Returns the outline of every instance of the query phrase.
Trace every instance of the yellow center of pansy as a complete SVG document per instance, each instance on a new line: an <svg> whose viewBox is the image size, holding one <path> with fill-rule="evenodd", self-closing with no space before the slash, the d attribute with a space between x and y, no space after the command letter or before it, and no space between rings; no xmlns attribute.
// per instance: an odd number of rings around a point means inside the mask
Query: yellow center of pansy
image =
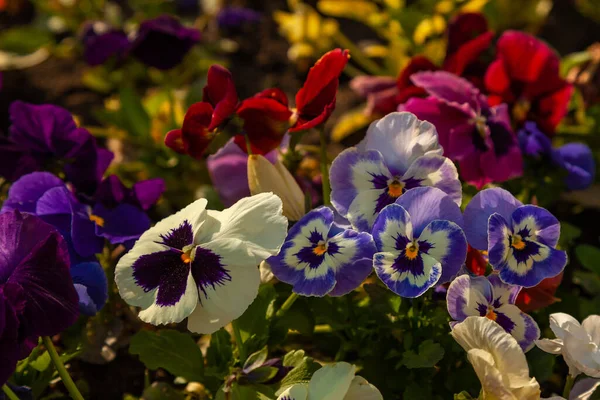
<svg viewBox="0 0 600 400"><path fill-rule="evenodd" d="M511 241L511 246L516 249L519 250L523 250L525 247L525 243L519 235L513 235Z"/></svg>
<svg viewBox="0 0 600 400"><path fill-rule="evenodd" d="M517 121L522 121L526 120L528 114L531 108L531 103L526 99L519 99L514 105L512 110L513 118Z"/></svg>
<svg viewBox="0 0 600 400"><path fill-rule="evenodd" d="M490 308L489 306L486 314L485 317L491 320L496 321L497 317L497 315L493 308L490 305Z"/></svg>
<svg viewBox="0 0 600 400"><path fill-rule="evenodd" d="M315 248L314 246L313 252L315 255L322 256L327 250L327 246L325 242L320 242Z"/></svg>
<svg viewBox="0 0 600 400"><path fill-rule="evenodd" d="M98 226L103 227L105 222L103 218L93 214L89 214L89 219L98 225Z"/></svg>
<svg viewBox="0 0 600 400"><path fill-rule="evenodd" d="M399 182L399 181L395 179L390 183L388 185L388 195L395 198L400 197L402 194L404 187L403 183Z"/></svg>
<svg viewBox="0 0 600 400"><path fill-rule="evenodd" d="M192 260L189 252L185 252L181 254L181 259L185 264L191 263Z"/></svg>
<svg viewBox="0 0 600 400"><path fill-rule="evenodd" d="M415 243L408 243L405 252L406 259L407 257L409 260L413 260L417 257L418 253L418 245Z"/></svg>

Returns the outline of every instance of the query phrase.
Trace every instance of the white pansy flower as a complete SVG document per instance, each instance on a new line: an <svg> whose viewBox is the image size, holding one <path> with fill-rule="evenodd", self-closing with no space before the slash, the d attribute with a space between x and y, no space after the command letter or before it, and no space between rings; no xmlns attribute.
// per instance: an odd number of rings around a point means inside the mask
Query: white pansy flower
<svg viewBox="0 0 600 400"><path fill-rule="evenodd" d="M592 315L588 317L580 324L576 319L569 315L564 313L555 313L550 315L550 327L556 336L556 339L543 339L536 341L536 345L543 350L552 354L561 354L569 367L569 374L573 376L583 373L591 377L600 378L600 316L596 315Z"/></svg>
<svg viewBox="0 0 600 400"><path fill-rule="evenodd" d="M242 199L231 207L220 212L206 209L207 201L201 198L173 215L164 219L144 233L129 252L121 258L116 268L115 279L121 296L128 304L142 308L139 316L143 321L157 325L179 322L188 317L188 330L199 333L212 333L242 315L257 295L260 282L259 263L267 258L279 252L287 231L287 220L282 214L282 201L270 192Z"/></svg>
<svg viewBox="0 0 600 400"><path fill-rule="evenodd" d="M540 400L540 386L535 378L530 378L528 365L523 351L515 339L498 324L490 319L477 317L468 317L463 322L456 324L451 333L454 338L467 352L467 356L475 371L482 385L481 399L496 400Z"/></svg>
<svg viewBox="0 0 600 400"><path fill-rule="evenodd" d="M340 362L334 364L328 365L316 371L308 384L295 384L285 390L278 398L278 400L383 400L382 395L376 387L370 384L363 378L359 376L355 376L355 366L344 362Z"/></svg>

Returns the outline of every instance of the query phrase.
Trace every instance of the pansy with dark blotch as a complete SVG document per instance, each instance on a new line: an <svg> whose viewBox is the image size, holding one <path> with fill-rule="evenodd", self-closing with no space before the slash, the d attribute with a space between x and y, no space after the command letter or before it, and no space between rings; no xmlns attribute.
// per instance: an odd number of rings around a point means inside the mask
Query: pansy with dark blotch
<svg viewBox="0 0 600 400"><path fill-rule="evenodd" d="M203 90L203 100L192 105L186 112L181 129L170 130L165 137L165 145L180 154L187 154L196 159L202 159L205 151L218 133L218 128L232 116L236 109L238 102L238 97L231 73L225 68L219 65L212 65L209 69L207 76L207 83Z"/></svg>
<svg viewBox="0 0 600 400"><path fill-rule="evenodd" d="M543 208L531 205L524 205L505 190L500 188L485 189L475 195L464 211L465 232L470 245L478 249L488 251L489 262L504 282L525 287L533 287L540 283L543 279L556 276L563 270L567 262L566 252L556 249L560 233L560 223L550 212Z"/></svg>
<svg viewBox="0 0 600 400"><path fill-rule="evenodd" d="M36 171L61 168L64 172L68 181L74 185L79 192L92 195L114 156L111 152L105 149L98 148L95 138L85 129L77 127L71 114L63 108L51 105L34 105L18 101L11 104L9 111L12 124L9 130L9 137L0 139L0 175L11 181L15 180L26 174Z"/></svg>
<svg viewBox="0 0 600 400"><path fill-rule="evenodd" d="M58 232L50 225L33 215L14 210L0 215L0 353L2 357L0 364L0 385L4 384L13 372L18 360L28 355L37 342L39 336L52 336L61 332L75 322L78 316L78 304L77 295L69 271L69 256L66 243Z"/></svg>
<svg viewBox="0 0 600 400"><path fill-rule="evenodd" d="M191 48L200 41L200 31L194 28L185 27L177 18L169 15L161 15L161 16L142 22L139 27L132 42L130 49L131 54L146 65L162 70L168 70L173 68L180 64Z"/></svg>
<svg viewBox="0 0 600 400"><path fill-rule="evenodd" d="M586 144L577 142L569 143L556 148L552 147L552 142L549 137L539 130L536 123L530 121L525 123L523 127L518 133L519 143L524 154L537 159L544 158L548 160L554 165L565 170L567 174L564 179L565 184L569 190L584 190L594 182L596 166L592 151Z"/></svg>
<svg viewBox="0 0 600 400"><path fill-rule="evenodd" d="M114 244L126 243L137 240L150 226L151 222L145 211L157 202L164 189L164 181L159 178L137 182L130 188L125 187L117 176L111 175L102 181L94 197L95 203L92 208L91 214L96 226L97 235L104 237Z"/></svg>
<svg viewBox="0 0 600 400"><path fill-rule="evenodd" d="M453 280L448 289L447 296L447 305L450 316L454 319L451 325L461 322L471 316L479 316L488 318L496 322L515 338L524 351L530 350L534 345L534 341L539 339L540 333L539 327L533 318L519 309L515 304L518 295L521 290L520 286L509 285L503 282L495 273L487 277L462 275Z"/></svg>
<svg viewBox="0 0 600 400"><path fill-rule="evenodd" d="M385 207L374 222L372 234L378 251L373 258L374 267L377 274L390 290L403 297L419 297L435 284L450 281L458 272L466 260L467 244L465 236L462 230L463 218L459 206L447 195L439 189L430 187L410 189L394 203Z"/></svg>
<svg viewBox="0 0 600 400"><path fill-rule="evenodd" d="M379 212L386 206L393 203L407 191L413 188L428 186L439 188L451 197L460 206L462 195L462 190L456 168L452 162L441 155L443 150L439 144L435 127L428 122L417 119L413 114L394 112L371 124L364 140L359 143L357 147L345 150L334 159L330 171L332 203L338 212L350 221L354 227L360 231L369 231Z"/></svg>
<svg viewBox="0 0 600 400"><path fill-rule="evenodd" d="M365 232L360 233L348 228L342 227L334 223L334 213L329 207L320 207L307 214L291 228L279 254L267 260L274 274L279 280L293 285L293 292L306 296L323 296L327 294L334 296L340 296L348 293L357 288L372 271L372 257L376 250L372 236Z"/></svg>
<svg viewBox="0 0 600 400"><path fill-rule="evenodd" d="M436 127L441 145L446 156L459 163L460 175L467 182L480 188L491 182L501 182L522 175L522 156L516 136L512 130L507 106L502 104L490 108L486 97L474 86L466 80L444 71L414 73L411 78L415 84L425 89L431 96L425 99L413 98L399 108L414 113L417 117L429 121Z"/></svg>
<svg viewBox="0 0 600 400"><path fill-rule="evenodd" d="M116 29L101 21L96 21L87 23L82 30L81 38L84 48L84 58L87 64L94 66L103 64L112 58L119 60L123 59L128 51L130 43L126 33L122 30Z"/></svg>
<svg viewBox="0 0 600 400"><path fill-rule="evenodd" d="M156 325L180 322L188 317L188 327L192 332L212 333L242 315L257 295L260 278L258 267L260 262L279 252L287 231L287 220L282 214L282 201L270 192L242 199L231 207L220 212L206 209L207 200L200 199L173 215L164 219L144 233L129 252L122 257L116 267L115 278L121 296L128 304L142 308L139 316L142 320Z"/></svg>

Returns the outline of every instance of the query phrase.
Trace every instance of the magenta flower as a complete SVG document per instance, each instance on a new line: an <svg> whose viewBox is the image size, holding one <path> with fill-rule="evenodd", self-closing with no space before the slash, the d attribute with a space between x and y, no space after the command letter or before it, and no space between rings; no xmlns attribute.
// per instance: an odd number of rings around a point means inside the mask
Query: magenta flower
<svg viewBox="0 0 600 400"><path fill-rule="evenodd" d="M78 296L69 273L69 256L66 243L61 236L53 227L34 215L11 211L0 216L0 352L2 356L0 364L0 385L4 384L15 369L17 361L27 355L35 345L39 336L51 336L59 333L74 323L78 316Z"/></svg>
<svg viewBox="0 0 600 400"><path fill-rule="evenodd" d="M522 175L522 156L518 145L516 136L512 130L506 105L489 106L486 97L468 81L448 72L439 71L413 74L411 78L415 84L425 89L431 96L425 99L412 98L398 109L411 112L420 119L429 121L435 125L439 136L439 140L446 156L459 163L461 178L479 188L490 182L501 182Z"/></svg>

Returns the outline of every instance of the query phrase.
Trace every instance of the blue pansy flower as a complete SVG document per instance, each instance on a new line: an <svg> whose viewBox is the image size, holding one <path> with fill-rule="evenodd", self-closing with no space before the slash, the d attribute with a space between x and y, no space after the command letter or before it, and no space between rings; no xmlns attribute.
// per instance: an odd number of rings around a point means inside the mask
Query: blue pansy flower
<svg viewBox="0 0 600 400"><path fill-rule="evenodd" d="M306 296L323 296L327 294L334 296L340 296L348 293L357 288L372 271L372 257L376 250L372 236L367 233L360 233L334 223L334 213L329 207L320 207L308 213L290 229L282 248L278 255L267 260L272 269L273 274L280 280L293 285L293 292Z"/></svg>
<svg viewBox="0 0 600 400"><path fill-rule="evenodd" d="M456 275L466 259L467 245L466 239L461 227L463 220L459 206L447 195L439 189L427 187L409 190L393 204L386 206L377 217L373 227L373 235L378 252L374 256L373 262L376 273L389 289L403 297L419 297L435 284L449 281Z"/></svg>
<svg viewBox="0 0 600 400"><path fill-rule="evenodd" d="M439 144L435 127L428 122L418 120L413 114L405 112L394 112L371 124L363 141L355 148L347 149L338 155L332 164L330 172L332 204L341 215L348 219L358 231L370 231L379 212L386 206L393 203L408 190L413 188L431 186L443 190L456 204L461 205L462 190L455 165L448 159L442 156L443 150Z"/></svg>
<svg viewBox="0 0 600 400"><path fill-rule="evenodd" d="M533 287L540 283L543 279L556 276L563 270L567 262L567 253L556 249L560 233L560 223L550 212L543 208L531 205L523 205L506 190L497 188L480 191L465 208L465 232L470 245L475 248L488 251L489 262L505 283L527 287Z"/></svg>
<svg viewBox="0 0 600 400"><path fill-rule="evenodd" d="M539 327L533 318L519 309L514 303L522 287L505 284L496 273L486 277L476 276L476 277L465 274L458 277L450 284L447 294L447 306L450 315L455 321L450 324L453 326L471 316L486 317L496 322L515 338L524 351L530 350L534 345L534 341L539 339L540 333Z"/></svg>

